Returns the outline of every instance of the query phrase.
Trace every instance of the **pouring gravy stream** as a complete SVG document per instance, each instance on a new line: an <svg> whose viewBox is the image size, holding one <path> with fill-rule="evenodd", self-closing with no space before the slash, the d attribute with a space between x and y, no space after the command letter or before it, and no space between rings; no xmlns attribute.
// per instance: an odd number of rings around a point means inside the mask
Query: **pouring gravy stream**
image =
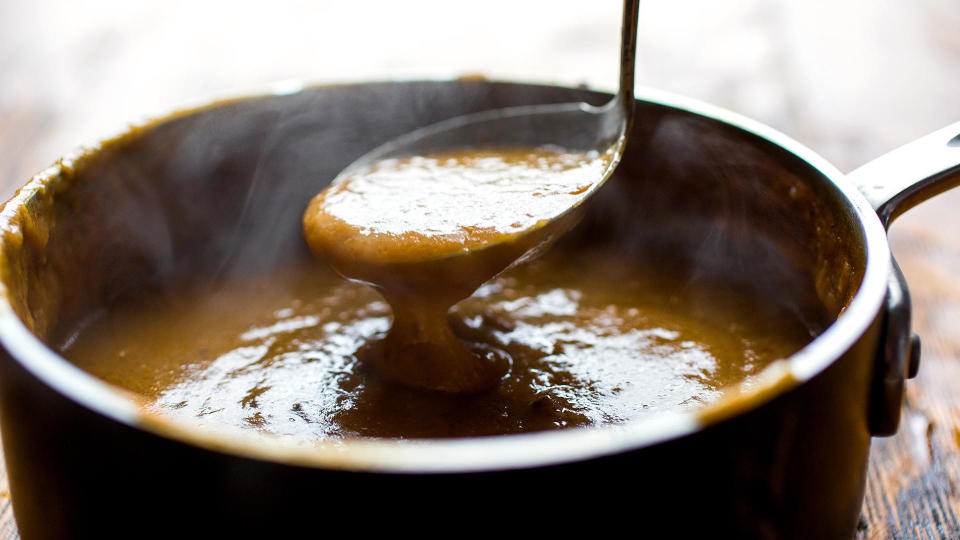
<svg viewBox="0 0 960 540"><path fill-rule="evenodd" d="M607 167L610 156L539 148L521 149L469 150L383 161L332 184L312 201L304 216L305 236L312 250L345 277L375 286L391 305L395 320L380 349L372 352L371 359L385 377L412 387L451 392L481 391L493 387L506 371L508 360L495 351L466 347L451 331L446 319L449 309L509 265L549 243L572 226L574 219L556 219L577 205Z"/></svg>

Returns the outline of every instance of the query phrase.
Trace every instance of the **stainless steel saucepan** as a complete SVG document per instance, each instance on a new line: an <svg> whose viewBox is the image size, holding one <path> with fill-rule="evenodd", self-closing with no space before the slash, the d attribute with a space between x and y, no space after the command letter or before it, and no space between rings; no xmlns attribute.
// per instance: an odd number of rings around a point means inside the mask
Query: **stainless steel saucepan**
<svg viewBox="0 0 960 540"><path fill-rule="evenodd" d="M59 356L54 330L75 324L131 291L167 287L217 269L264 273L306 253L298 222L306 202L353 159L386 140L445 118L490 109L540 103L605 102L610 96L578 89L468 80L327 86L215 103L139 127L58 163L29 182L0 212L0 423L16 518L24 538L202 536L281 537L295 531L305 534L367 533L376 526L395 533L440 534L463 531L500 534L628 531L650 537L851 538L861 505L871 436L892 434L897 426L904 382L918 370L919 341L911 337L909 294L886 241L885 228L895 216L921 200L960 182L960 124L935 133L845 176L814 153L771 128L708 105L654 92L639 97L630 145L614 178L601 190L582 224L563 240L566 249L597 242L612 243L627 261L639 256L668 256L692 278L720 273L759 289L803 318L825 308L835 319L806 346L702 410L662 414L624 426L485 438L424 441L344 441L311 447L214 435L143 411L136 397L91 377Z"/></svg>

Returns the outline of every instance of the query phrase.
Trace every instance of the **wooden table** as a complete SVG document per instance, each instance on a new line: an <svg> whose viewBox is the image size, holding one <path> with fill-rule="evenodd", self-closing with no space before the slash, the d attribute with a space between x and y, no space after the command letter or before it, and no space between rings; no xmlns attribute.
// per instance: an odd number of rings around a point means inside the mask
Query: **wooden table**
<svg viewBox="0 0 960 540"><path fill-rule="evenodd" d="M375 14L368 3L276 1L269 5L254 1L99 0L85 1L0 1L0 195L6 198L31 175L83 141L106 135L129 120L163 112L189 100L262 86L270 81L294 78L318 81L482 72L500 78L581 83L608 89L615 83L619 1L489 0L484 11L458 12L469 4L431 0L382 3ZM750 0L735 2L647 0L643 3L638 74L642 84L664 88L716 103L766 122L807 144L845 170L960 117L960 4L955 0L915 0L911 2ZM891 230L891 243L912 288L916 330L924 337L921 376L909 382L902 426L897 436L875 440L859 538L960 538L960 189L908 212ZM17 537L4 477L0 482L0 540Z"/></svg>

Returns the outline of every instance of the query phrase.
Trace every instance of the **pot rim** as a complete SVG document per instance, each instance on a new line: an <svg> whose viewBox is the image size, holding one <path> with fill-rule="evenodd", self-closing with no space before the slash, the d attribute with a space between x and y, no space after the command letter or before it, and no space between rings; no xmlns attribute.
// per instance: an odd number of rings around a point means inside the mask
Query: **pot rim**
<svg viewBox="0 0 960 540"><path fill-rule="evenodd" d="M634 99L702 116L746 132L797 157L831 182L855 214L861 231L866 263L862 280L852 301L829 327L789 358L776 360L751 379L750 385L738 384L726 389L719 400L699 410L668 412L615 426L588 427L524 434L429 440L342 439L312 443L287 441L282 438L199 426L144 409L139 396L100 380L70 363L34 336L14 312L5 282L0 282L0 342L13 360L60 394L89 409L135 429L187 444L240 457L314 468L385 473L465 473L546 466L579 461L627 452L685 436L756 408L819 374L849 350L867 330L881 309L891 268L890 253L885 231L874 209L855 185L823 157L793 139L761 123L714 105L658 89L639 87ZM265 91L247 93L186 108L129 126L114 136L69 155L35 176L0 209L0 227L4 244L20 232L15 220L24 204L58 177L59 173L131 131L150 127L201 110L241 100L293 94L314 88L345 85L308 85L294 81L286 81ZM543 84L484 80L487 85L503 84L569 88ZM355 84L424 82L424 79L396 79ZM453 82L457 79L427 79L431 82Z"/></svg>

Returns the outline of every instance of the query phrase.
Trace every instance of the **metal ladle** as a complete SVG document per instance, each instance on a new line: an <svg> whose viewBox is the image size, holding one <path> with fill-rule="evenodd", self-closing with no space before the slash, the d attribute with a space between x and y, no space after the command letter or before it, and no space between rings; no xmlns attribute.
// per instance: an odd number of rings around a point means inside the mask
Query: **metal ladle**
<svg viewBox="0 0 960 540"><path fill-rule="evenodd" d="M456 117L413 131L390 141L365 154L349 165L333 180L332 185L383 160L438 153L447 150L489 147L534 147L553 146L572 151L595 151L610 158L600 177L566 210L549 219L540 222L511 237L511 243L529 246L528 253L538 251L572 227L578 220L574 211L593 195L612 174L623 154L632 121L634 100L634 76L639 0L624 0L622 16L619 85L617 95L603 106L594 106L583 102L510 107ZM495 241L462 253L443 257L451 258L486 250L500 242Z"/></svg>
<svg viewBox="0 0 960 540"><path fill-rule="evenodd" d="M457 117L408 133L367 153L340 173L309 205L304 215L304 234L311 249L344 277L376 287L391 306L395 318L385 338L364 353L384 378L410 387L452 393L480 392L496 385L508 369L509 359L502 354L486 350L472 350L452 332L447 320L449 309L499 272L540 252L576 224L587 200L611 176L625 149L634 105L633 92L638 0L624 0L619 91L607 104L597 107L582 102L508 108ZM398 203L391 199L376 199L373 212L361 211L360 223L343 221L335 212L342 193L352 193L351 178L386 160L433 155L447 150L554 147L595 156L603 166L598 179L569 194L577 196L505 234L488 235L468 245L459 238L451 243L455 249L410 249L415 246L432 246L415 231L411 240L405 233L370 233L364 220L376 220L387 204L413 214L431 216L430 201L438 200L434 191L426 191L425 203ZM470 195L454 193L457 205L471 205ZM417 225L429 228L432 224L428 218Z"/></svg>

